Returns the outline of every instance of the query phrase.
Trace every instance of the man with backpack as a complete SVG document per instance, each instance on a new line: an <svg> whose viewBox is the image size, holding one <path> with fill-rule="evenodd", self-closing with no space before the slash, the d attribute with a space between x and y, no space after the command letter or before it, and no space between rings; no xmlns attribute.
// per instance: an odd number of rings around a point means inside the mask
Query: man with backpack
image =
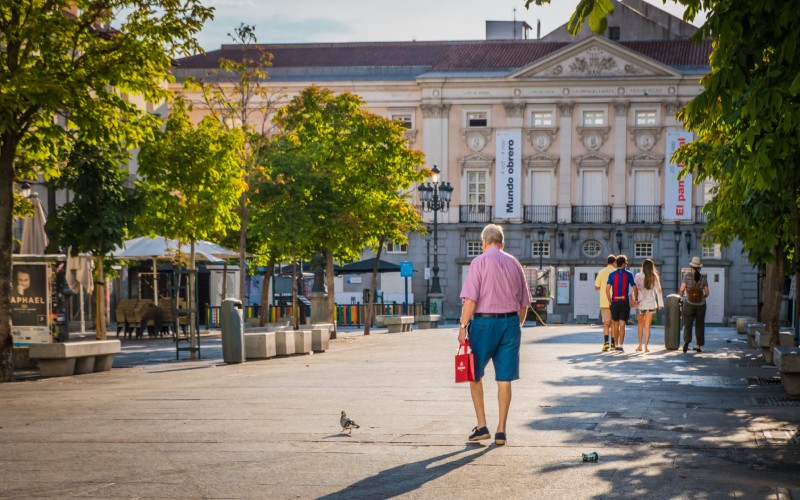
<svg viewBox="0 0 800 500"><path fill-rule="evenodd" d="M606 294L610 304L610 311L612 319L612 338L617 338L616 351L624 351L623 347L626 325L630 315L631 307L636 307L638 300L638 290L635 284L634 275L626 269L627 259L625 255L618 255L616 262L617 270L610 273L607 281L606 290ZM630 291L632 288L634 296L632 304L630 300Z"/></svg>
<svg viewBox="0 0 800 500"><path fill-rule="evenodd" d="M683 310L684 338L683 353L687 352L692 339L693 322L696 330L696 342L694 350L701 353L704 342L704 325L706 310L706 299L709 294L707 276L699 271L702 267L701 259L695 255L690 263L691 271L683 274L679 294L684 297Z"/></svg>

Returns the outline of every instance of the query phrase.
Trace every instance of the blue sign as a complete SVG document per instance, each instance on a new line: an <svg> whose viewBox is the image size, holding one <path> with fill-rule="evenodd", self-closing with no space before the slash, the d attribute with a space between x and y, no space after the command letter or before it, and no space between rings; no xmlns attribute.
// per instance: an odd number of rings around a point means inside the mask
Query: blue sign
<svg viewBox="0 0 800 500"><path fill-rule="evenodd" d="M413 263L410 261L404 261L400 263L400 269L401 277L407 277L405 278L413 277Z"/></svg>

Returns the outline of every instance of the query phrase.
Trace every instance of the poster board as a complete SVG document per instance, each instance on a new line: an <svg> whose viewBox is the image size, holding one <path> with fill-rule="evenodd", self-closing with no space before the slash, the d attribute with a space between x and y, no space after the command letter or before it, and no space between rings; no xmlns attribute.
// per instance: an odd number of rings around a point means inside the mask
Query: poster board
<svg viewBox="0 0 800 500"><path fill-rule="evenodd" d="M23 345L47 343L52 343L53 339L51 331L51 299L50 264L45 262L12 263L12 287L10 295L11 323L13 345Z"/></svg>

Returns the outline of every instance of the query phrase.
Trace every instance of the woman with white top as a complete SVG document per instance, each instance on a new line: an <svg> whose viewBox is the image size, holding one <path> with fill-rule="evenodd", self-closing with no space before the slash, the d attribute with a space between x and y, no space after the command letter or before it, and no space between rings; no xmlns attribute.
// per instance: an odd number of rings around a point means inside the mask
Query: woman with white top
<svg viewBox="0 0 800 500"><path fill-rule="evenodd" d="M651 259L645 259L643 263L641 272L637 273L634 280L636 286L638 290L639 301L638 306L638 336L639 344L636 351L642 352L643 329L645 334L644 352L649 352L648 347L651 331L651 326L653 315L657 309L662 309L664 305L662 291L658 274L656 273L654 264Z"/></svg>

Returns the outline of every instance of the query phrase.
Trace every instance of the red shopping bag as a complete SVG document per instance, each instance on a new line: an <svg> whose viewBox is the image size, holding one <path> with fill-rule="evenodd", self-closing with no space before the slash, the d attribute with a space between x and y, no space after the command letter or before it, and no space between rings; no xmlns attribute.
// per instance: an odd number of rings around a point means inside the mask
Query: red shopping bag
<svg viewBox="0 0 800 500"><path fill-rule="evenodd" d="M464 343L459 346L455 359L455 379L456 383L475 381L474 363L474 357L469 344L468 338Z"/></svg>

